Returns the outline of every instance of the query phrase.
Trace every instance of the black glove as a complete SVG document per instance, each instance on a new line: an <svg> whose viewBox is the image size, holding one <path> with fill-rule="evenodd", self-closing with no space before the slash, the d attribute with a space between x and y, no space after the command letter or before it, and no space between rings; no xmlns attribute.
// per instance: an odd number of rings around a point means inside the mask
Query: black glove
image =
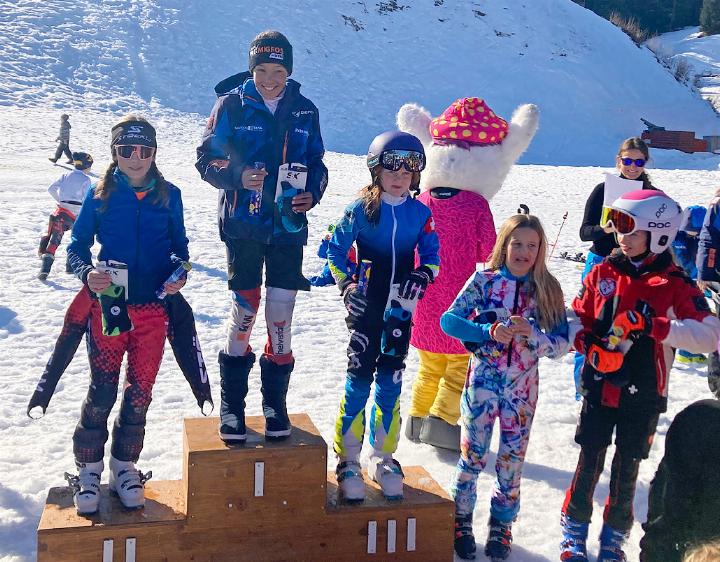
<svg viewBox="0 0 720 562"><path fill-rule="evenodd" d="M427 286L431 281L432 277L429 269L425 266L420 266L411 272L401 281L398 293L398 297L405 299L422 299L425 293Z"/></svg>
<svg viewBox="0 0 720 562"><path fill-rule="evenodd" d="M357 283L350 283L344 288L342 295L343 301L348 312L352 317L359 318L364 314L368 304L367 297L359 291Z"/></svg>

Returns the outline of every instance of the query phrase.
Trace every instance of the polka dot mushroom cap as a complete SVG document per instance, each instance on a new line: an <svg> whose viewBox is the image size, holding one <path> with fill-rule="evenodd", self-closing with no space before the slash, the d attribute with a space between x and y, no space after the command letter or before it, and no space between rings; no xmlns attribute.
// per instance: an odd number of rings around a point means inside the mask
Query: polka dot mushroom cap
<svg viewBox="0 0 720 562"><path fill-rule="evenodd" d="M444 143L463 142L474 145L485 145L500 144L507 135L508 125L506 121L494 113L482 99L475 97L471 98L461 98L452 103L441 115L430 122L429 130L434 142L442 144Z"/></svg>

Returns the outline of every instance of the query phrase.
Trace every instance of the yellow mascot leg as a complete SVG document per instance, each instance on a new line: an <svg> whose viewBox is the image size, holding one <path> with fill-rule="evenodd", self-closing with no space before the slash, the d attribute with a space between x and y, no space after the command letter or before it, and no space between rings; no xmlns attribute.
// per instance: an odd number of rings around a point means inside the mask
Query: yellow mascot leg
<svg viewBox="0 0 720 562"><path fill-rule="evenodd" d="M444 375L440 381L436 398L429 410L430 415L441 418L446 422L451 425L457 424L460 414L460 397L465 384L470 356L470 354L449 354L444 355L446 366Z"/></svg>
<svg viewBox="0 0 720 562"><path fill-rule="evenodd" d="M418 350L419 360L419 365L418 372L413 384L411 403L408 414L412 417L422 418L428 415L432 406L435 402L437 397L440 380L446 373L446 359L447 355Z"/></svg>

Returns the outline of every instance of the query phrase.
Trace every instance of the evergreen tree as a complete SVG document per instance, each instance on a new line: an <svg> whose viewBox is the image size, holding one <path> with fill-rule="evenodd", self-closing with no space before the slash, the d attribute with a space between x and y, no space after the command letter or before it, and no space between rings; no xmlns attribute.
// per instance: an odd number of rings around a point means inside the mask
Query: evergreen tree
<svg viewBox="0 0 720 562"><path fill-rule="evenodd" d="M672 15L671 26L673 30L689 26L695 26L699 25L700 17L703 1L701 0L673 0Z"/></svg>
<svg viewBox="0 0 720 562"><path fill-rule="evenodd" d="M702 10L700 16L700 22L701 30L708 34L716 34L720 33L720 0L704 0Z"/></svg>

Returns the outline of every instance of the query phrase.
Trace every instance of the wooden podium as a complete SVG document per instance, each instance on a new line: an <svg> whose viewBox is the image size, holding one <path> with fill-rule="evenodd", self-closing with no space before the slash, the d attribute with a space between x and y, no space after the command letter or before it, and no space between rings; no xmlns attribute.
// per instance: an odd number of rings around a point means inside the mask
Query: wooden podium
<svg viewBox="0 0 720 562"><path fill-rule="evenodd" d="M404 500L387 502L376 484L366 477L367 497L363 504L349 505L338 501L338 489L334 473L327 471L327 445L307 415L291 415L293 434L285 441L265 441L263 417L248 417L248 442L231 448L218 438L218 418L193 418L184 420L184 464L182 481L149 481L146 486L146 508L126 511L117 498L110 496L106 485L101 486L101 510L91 517L76 514L70 487L51 488L38 528L38 560L42 562L251 561L345 561L453 561L454 504L422 467L405 467Z"/></svg>

